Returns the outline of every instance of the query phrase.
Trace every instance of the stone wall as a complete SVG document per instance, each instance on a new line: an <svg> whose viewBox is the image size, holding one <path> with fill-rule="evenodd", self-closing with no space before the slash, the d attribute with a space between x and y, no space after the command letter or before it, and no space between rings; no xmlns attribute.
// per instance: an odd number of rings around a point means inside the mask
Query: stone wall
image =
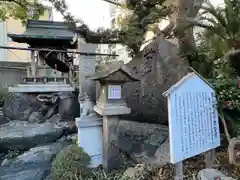
<svg viewBox="0 0 240 180"><path fill-rule="evenodd" d="M147 46L138 54L127 65L130 69L140 77L141 81L139 82L126 84L124 88L124 95L128 105L132 110L131 116L126 116L123 118L143 122L155 122L164 124L167 123L167 102L166 98L162 96L162 93L182 78L187 73L188 69L186 65L183 61L178 54L178 47L168 41L162 37L158 37L151 43Z"/></svg>
<svg viewBox="0 0 240 180"><path fill-rule="evenodd" d="M26 65L27 67L28 63L15 62L1 61L0 61L0 87L4 86L6 84L10 85L13 84L13 85L18 84L20 83L22 78L27 75L26 69Z"/></svg>

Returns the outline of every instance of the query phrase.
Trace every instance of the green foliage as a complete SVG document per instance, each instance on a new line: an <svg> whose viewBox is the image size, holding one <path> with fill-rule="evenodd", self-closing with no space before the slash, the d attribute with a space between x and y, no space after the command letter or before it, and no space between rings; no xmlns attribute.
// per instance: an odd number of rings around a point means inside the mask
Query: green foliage
<svg viewBox="0 0 240 180"><path fill-rule="evenodd" d="M240 1L232 0L225 0L225 6L216 8L209 3L205 4L202 8L203 11L200 13L198 18L194 21L190 19L188 20L194 25L200 27L205 28L204 32L200 34L198 38L199 42L197 48L198 52L195 61L191 65L202 75L209 80L214 87L217 94L219 109L221 114L227 122L231 125L230 129L233 136L237 135L239 131L240 117L240 91L238 87L237 76L234 71L234 70L230 65L227 58L223 57L232 50L240 48Z"/></svg>
<svg viewBox="0 0 240 180"><path fill-rule="evenodd" d="M15 19L19 19L21 20L23 24L25 24L27 19L38 19L41 14L43 14L44 10L44 6L40 3L39 3L35 0L34 1L26 0L0 0L0 20L4 20L10 17L12 17ZM31 10L34 13L31 15L27 13Z"/></svg>
<svg viewBox="0 0 240 180"><path fill-rule="evenodd" d="M202 33L201 41L198 47L198 53L201 54L203 58L198 63L195 67L199 73L209 80L209 81L213 86L217 94L218 106L219 110L226 121L231 124L230 131L232 136L236 136L238 134L240 121L240 91L238 87L237 77L233 69L230 65L225 57L226 53L228 53L231 49L225 41L225 40L216 36L210 32L206 29L204 33ZM210 38L209 34L212 34L212 37Z"/></svg>
<svg viewBox="0 0 240 180"><path fill-rule="evenodd" d="M52 179L55 180L77 180L78 177L82 177L82 178L88 175L89 171L88 164L89 166L90 161L90 157L83 150L83 149L74 144L66 147L57 155L55 160L53 161L52 168Z"/></svg>
<svg viewBox="0 0 240 180"><path fill-rule="evenodd" d="M123 18L122 22L120 22L120 29L122 33L121 39L123 40L123 44L127 46L131 54L135 54L139 52L140 48L144 41L146 32L149 30L150 26L156 23L159 23L161 19L166 18L168 14L169 16L170 11L169 7L164 4L166 0L151 0L147 1L141 0L138 1L134 0L130 0L126 2L126 7L129 11L127 16Z"/></svg>
<svg viewBox="0 0 240 180"><path fill-rule="evenodd" d="M112 29L106 29L100 28L96 31L92 31L83 21L79 21L80 24L76 30L76 33L83 38L86 42L100 44L100 43L105 44L114 44L119 43L125 45L129 50L130 54L134 54L138 53L143 42L145 38L145 33L149 30L149 26L154 24L158 22L162 19L167 17L170 12L169 6L165 5L165 0L147 0L149 1L141 0L128 0L125 4L121 4L113 0L103 0L117 6L126 11L126 16L122 18L118 28ZM65 19L69 19L69 12L68 14Z"/></svg>
<svg viewBox="0 0 240 180"><path fill-rule="evenodd" d="M74 17L68 12L68 8L67 4L65 0L48 0L48 2L50 2L54 7L57 11L61 13L66 21L71 23L76 22L74 19Z"/></svg>
<svg viewBox="0 0 240 180"><path fill-rule="evenodd" d="M124 176L123 172L118 172L114 171L110 173L106 173L104 170L100 169L97 169L93 171L91 175L85 178L85 180L127 180L131 179L129 178L125 176Z"/></svg>
<svg viewBox="0 0 240 180"><path fill-rule="evenodd" d="M209 33L218 37L218 39L223 39L226 44L227 45L232 48L236 48L240 47L240 1L232 0L224 0L224 6L222 7L215 7L209 2L205 3L202 7L203 12L200 13L198 17L194 20L190 19L189 20L192 24L192 25L200 27L207 29Z"/></svg>
<svg viewBox="0 0 240 180"><path fill-rule="evenodd" d="M26 24L27 19L39 19L40 15L42 15L43 14L45 9L43 3L42 5L41 1L35 0L0 0L0 20L5 20L10 17L21 20L22 24ZM61 13L64 17L66 21L71 22L75 22L72 15L68 12L68 7L65 1L66 0L46 0L49 2L53 5L55 9ZM27 13L30 11L34 12L31 14Z"/></svg>

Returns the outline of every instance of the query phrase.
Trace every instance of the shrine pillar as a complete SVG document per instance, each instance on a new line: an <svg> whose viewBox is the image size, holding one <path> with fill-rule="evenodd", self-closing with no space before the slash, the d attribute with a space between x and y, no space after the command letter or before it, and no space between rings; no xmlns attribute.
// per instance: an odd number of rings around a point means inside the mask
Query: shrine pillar
<svg viewBox="0 0 240 180"><path fill-rule="evenodd" d="M31 75L32 77L36 77L36 62L35 51L33 50L30 51L31 55Z"/></svg>

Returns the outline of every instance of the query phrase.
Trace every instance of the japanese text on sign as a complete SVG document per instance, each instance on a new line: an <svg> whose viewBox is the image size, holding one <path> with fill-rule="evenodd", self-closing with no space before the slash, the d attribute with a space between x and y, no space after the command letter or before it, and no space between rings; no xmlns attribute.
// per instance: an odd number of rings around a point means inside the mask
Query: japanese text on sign
<svg viewBox="0 0 240 180"><path fill-rule="evenodd" d="M108 88L108 99L121 99L121 86L119 85L109 85Z"/></svg>
<svg viewBox="0 0 240 180"><path fill-rule="evenodd" d="M171 162L174 163L179 162L185 159L217 147L220 143L219 127L218 122L218 115L216 106L216 102L215 93L210 91L209 92L205 91L206 92L186 92L174 93L170 95L171 110L170 119L170 136Z"/></svg>

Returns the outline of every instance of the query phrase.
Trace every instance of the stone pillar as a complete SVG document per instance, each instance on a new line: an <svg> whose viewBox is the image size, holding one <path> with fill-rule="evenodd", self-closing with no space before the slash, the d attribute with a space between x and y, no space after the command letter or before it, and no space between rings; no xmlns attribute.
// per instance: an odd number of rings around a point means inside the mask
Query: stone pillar
<svg viewBox="0 0 240 180"><path fill-rule="evenodd" d="M120 162L119 155L120 155L119 151L118 142L118 128L119 120L117 116L104 116L103 119L103 146L104 158L104 162L103 160L104 167L106 167L110 170L118 167Z"/></svg>
<svg viewBox="0 0 240 180"><path fill-rule="evenodd" d="M94 108L95 111L99 114L103 116L103 162L104 168L108 171L119 168L119 166L121 163L119 148L118 143L118 137L119 119L119 115L124 114L128 114L130 113L130 109L123 105L124 106L112 104L107 104L103 105L97 104Z"/></svg>
<svg viewBox="0 0 240 180"><path fill-rule="evenodd" d="M31 76L35 77L36 75L36 64L35 51L31 51Z"/></svg>
<svg viewBox="0 0 240 180"><path fill-rule="evenodd" d="M87 93L87 94L91 99L94 103L96 100L96 82L86 79L86 76L88 76L95 73L96 61L96 56L87 56L79 55L77 56L79 67L79 92L80 94ZM78 51L86 53L96 53L97 45L95 44L86 43L79 39L78 42Z"/></svg>

